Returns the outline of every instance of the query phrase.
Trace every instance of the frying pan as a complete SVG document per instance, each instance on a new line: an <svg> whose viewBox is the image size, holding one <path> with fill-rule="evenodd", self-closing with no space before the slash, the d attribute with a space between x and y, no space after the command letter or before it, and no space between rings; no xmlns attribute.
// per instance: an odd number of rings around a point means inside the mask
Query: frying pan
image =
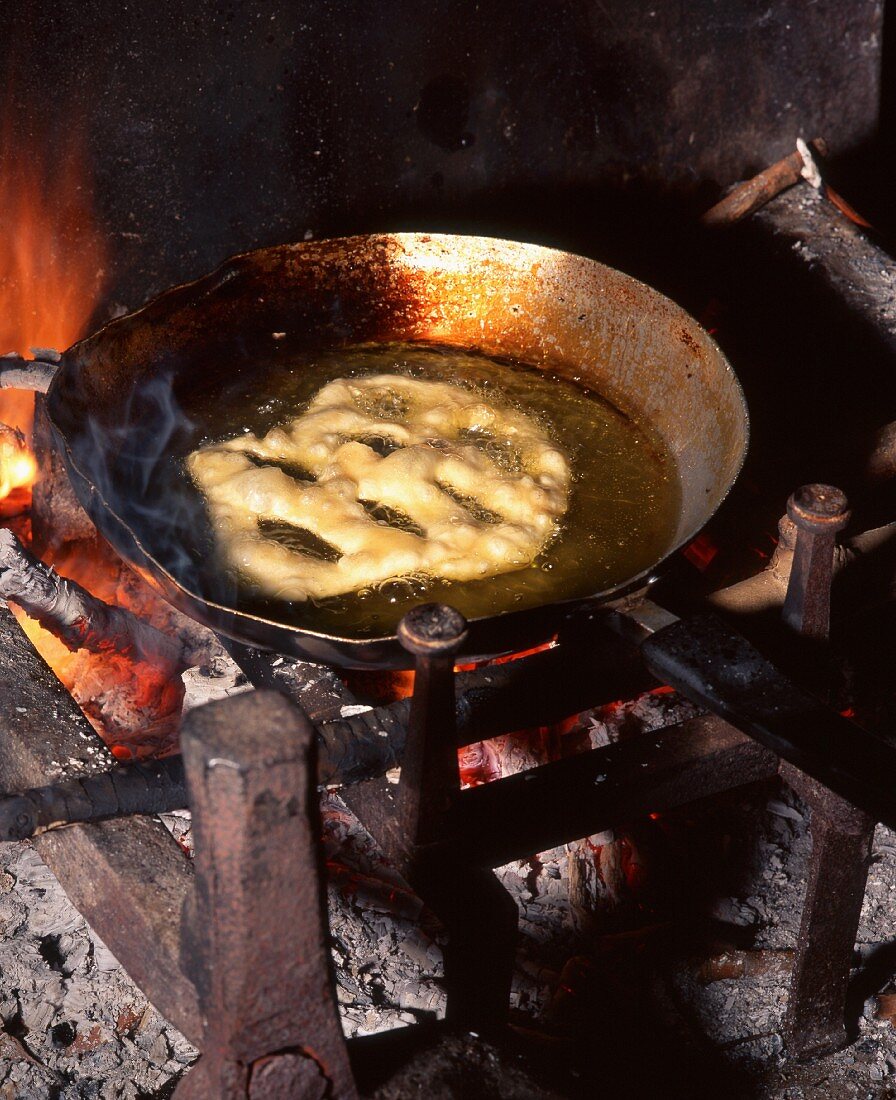
<svg viewBox="0 0 896 1100"><path fill-rule="evenodd" d="M102 534L171 604L238 641L340 666L403 667L410 659L395 636L361 640L322 633L245 611L220 598L220 574L211 555L197 554L196 532L209 525L197 493L192 512L145 507L153 479L177 451L183 427L179 401L188 392L225 389L228 378L270 358L273 340L285 362L295 353L375 342L427 342L509 357L588 384L659 435L675 463L681 498L680 518L663 558L694 537L724 499L742 464L747 444L747 413L738 382L717 346L689 316L654 290L593 260L529 244L463 236L398 234L337 239L261 250L232 258L206 278L168 291L138 312L116 320L64 353L49 386L47 410L75 492ZM648 668L662 681L734 724L871 815L896 827L896 748L818 702L783 675L723 622L703 615L683 622L644 599L613 607L619 597L641 588L659 561L615 587L578 598L470 620L464 655L483 656L520 649L549 638L570 614L604 606L609 624L638 644ZM17 363L0 364L13 383Z"/></svg>
<svg viewBox="0 0 896 1100"><path fill-rule="evenodd" d="M65 352L48 393L48 414L75 492L101 533L166 599L197 620L244 643L343 667L403 667L410 661L394 636L354 639L314 631L236 607L222 593L219 571L194 537L205 521L198 511L167 515L146 507L147 489L178 440L181 396L224 387L233 375L273 356L371 342L420 342L453 346L516 359L563 376L579 378L658 434L675 463L682 498L678 524L663 557L692 539L719 506L739 472L747 447L747 411L738 381L718 347L690 316L656 291L593 260L534 245L487 238L429 234L389 234L327 240L263 249L234 257L206 277L168 291L137 312L114 321ZM530 646L550 637L570 611L611 601L644 583L648 569L614 587L580 598L470 620L464 655L485 656Z"/></svg>

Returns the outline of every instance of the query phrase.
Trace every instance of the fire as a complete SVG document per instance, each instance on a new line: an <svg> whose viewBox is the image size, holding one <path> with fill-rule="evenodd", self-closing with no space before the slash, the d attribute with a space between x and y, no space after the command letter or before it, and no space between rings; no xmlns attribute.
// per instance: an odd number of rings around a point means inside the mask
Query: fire
<svg viewBox="0 0 896 1100"><path fill-rule="evenodd" d="M684 557L701 572L705 572L714 560L719 551L719 546L709 535L704 532L699 535L687 546L682 551Z"/></svg>
<svg viewBox="0 0 896 1100"><path fill-rule="evenodd" d="M27 357L33 348L64 349L84 334L103 287L105 248L93 214L90 178L77 126L72 128L71 137L62 143L23 137L31 123L14 112L10 94L0 124L0 355L13 352ZM33 394L6 390L0 392L0 422L29 433L33 416ZM26 467L19 456L0 455L0 483L22 477ZM26 474L32 481L36 471L32 462ZM10 456L15 472L8 469Z"/></svg>
<svg viewBox="0 0 896 1100"><path fill-rule="evenodd" d="M98 653L82 649L71 651L53 634L13 605L16 616L26 635L81 708L87 718L118 759L124 761L162 755L176 748L183 697L183 681L160 661L139 659L108 649ZM68 543L51 561L60 575L75 581L106 603L125 607L163 633L176 634L175 612L131 571L124 568L112 549L102 543Z"/></svg>
<svg viewBox="0 0 896 1100"><path fill-rule="evenodd" d="M23 433L0 424L0 500L6 500L15 490L29 487L33 484L36 474L36 461L28 449Z"/></svg>
<svg viewBox="0 0 896 1100"><path fill-rule="evenodd" d="M93 208L92 191L83 135L77 125L69 126L67 139L56 141L16 110L10 94L0 106L0 355L12 352L26 357L36 348L65 349L86 333L103 288L106 250ZM120 656L71 651L41 626L18 611L18 617L30 639L103 736L114 742L112 751L125 758L168 747L179 711L181 682ZM27 504L38 470L28 445L35 401L31 392L0 390L0 514L11 515ZM137 592L117 561L92 544L72 548L52 564L108 602L125 604L147 618L164 619L164 610L148 590ZM139 745L128 744L128 724L134 716L141 720L142 736Z"/></svg>

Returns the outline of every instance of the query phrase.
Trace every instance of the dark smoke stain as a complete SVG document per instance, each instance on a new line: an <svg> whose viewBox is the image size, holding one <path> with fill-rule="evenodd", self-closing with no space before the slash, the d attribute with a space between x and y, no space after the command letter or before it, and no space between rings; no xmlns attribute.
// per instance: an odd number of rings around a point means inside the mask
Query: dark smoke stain
<svg viewBox="0 0 896 1100"><path fill-rule="evenodd" d="M443 74L433 78L422 89L416 114L418 127L427 139L446 151L452 152L471 146L476 137L467 129L471 102L469 89L464 81L452 74Z"/></svg>

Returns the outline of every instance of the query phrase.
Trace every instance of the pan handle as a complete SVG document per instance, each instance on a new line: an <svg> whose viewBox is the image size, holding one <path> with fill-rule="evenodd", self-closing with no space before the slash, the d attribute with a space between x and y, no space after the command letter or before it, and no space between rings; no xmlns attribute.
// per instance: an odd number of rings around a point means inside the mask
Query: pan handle
<svg viewBox="0 0 896 1100"><path fill-rule="evenodd" d="M33 349L36 353L35 359L27 359L14 354L0 356L0 389L13 389L28 390L40 393L46 393L58 369L61 358L58 352L47 349Z"/></svg>
<svg viewBox="0 0 896 1100"><path fill-rule="evenodd" d="M715 615L705 613L681 620L646 600L636 608L610 613L613 627L640 644L642 656L651 673L695 703L708 709L889 827L896 827L896 746L837 714L788 678L746 640Z"/></svg>

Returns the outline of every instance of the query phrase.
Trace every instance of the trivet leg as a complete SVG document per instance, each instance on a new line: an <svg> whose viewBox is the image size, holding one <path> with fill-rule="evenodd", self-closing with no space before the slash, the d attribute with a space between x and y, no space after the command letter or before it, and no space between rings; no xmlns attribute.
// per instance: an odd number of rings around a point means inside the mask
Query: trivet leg
<svg viewBox="0 0 896 1100"><path fill-rule="evenodd" d="M786 777L806 800L811 810L812 856L785 1021L785 1036L789 1052L800 1059L816 1056L844 1047L848 1041L845 1025L845 1002L856 936L870 861L874 821L830 792L805 779L795 780L792 772Z"/></svg>
<svg viewBox="0 0 896 1100"><path fill-rule="evenodd" d="M397 630L403 646L415 655L415 683L400 782L390 820L371 821L368 825L429 907L445 924L448 936L445 958L448 1018L467 1027L483 1029L506 1024L517 934L517 907L490 870L475 865L475 852L457 850L451 838L451 817L460 793L457 747L453 658L466 634L466 622L455 610L441 605L425 605L408 612Z"/></svg>
<svg viewBox="0 0 896 1100"><path fill-rule="evenodd" d="M490 870L476 867L446 851L434 850L421 853L410 877L417 892L444 924L448 933L448 943L445 950L446 1019L465 1028L486 1031L506 1025L515 956L519 914L515 902Z"/></svg>
<svg viewBox="0 0 896 1100"><path fill-rule="evenodd" d="M202 1057L177 1089L176 1100L317 1100L322 1097L355 1098L356 1094L335 1002L317 850L318 833L310 815L315 804L312 728L303 715L280 695L256 691L194 710L185 723L182 739L196 845L196 888L191 941L184 944L184 964L195 977L206 1029Z"/></svg>
<svg viewBox="0 0 896 1100"><path fill-rule="evenodd" d="M785 1022L785 1036L790 1053L805 1059L841 1048L848 1042L845 1025L845 1001L855 941L869 867L874 822L864 813L784 761L780 773L804 800L811 812L812 854ZM845 495L835 487L812 483L798 489L788 501L787 514L797 530L794 557L783 613L785 621L809 646L800 655L809 672L823 676L825 664L817 647L824 644L829 634L832 573L836 533L847 524L850 514ZM824 682L818 682L818 691L825 692Z"/></svg>

